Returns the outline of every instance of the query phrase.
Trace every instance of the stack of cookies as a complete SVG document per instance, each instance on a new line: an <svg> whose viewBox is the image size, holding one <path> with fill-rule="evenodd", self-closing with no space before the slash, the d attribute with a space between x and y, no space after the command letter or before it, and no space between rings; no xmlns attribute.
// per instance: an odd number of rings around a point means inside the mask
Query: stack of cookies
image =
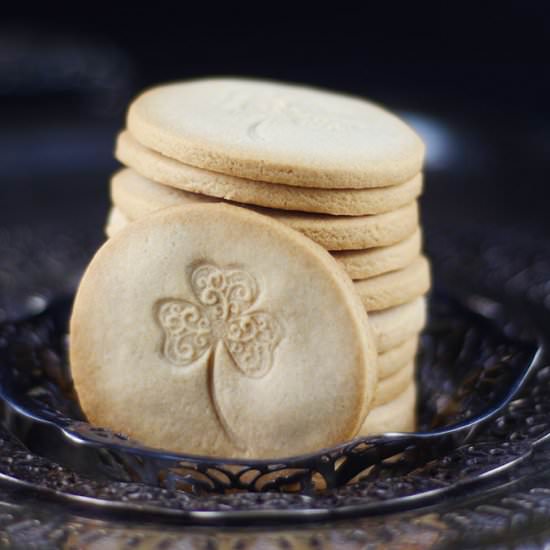
<svg viewBox="0 0 550 550"><path fill-rule="evenodd" d="M295 86L238 79L208 79L162 86L143 93L130 106L126 128L118 137L115 156L125 166L111 178L112 208L105 231L110 238L128 223L170 206L225 202L257 212L290 226L330 252L352 280L374 331L378 356L378 383L368 414L357 435L414 429L415 400L414 361L426 314L424 297L430 286L429 263L422 253L422 241L417 200L422 191L423 142L405 123L383 109L364 100ZM215 236L225 247L234 247L237 236L229 232ZM257 254L269 256L273 253L268 246ZM309 320L314 331L315 319Z"/></svg>

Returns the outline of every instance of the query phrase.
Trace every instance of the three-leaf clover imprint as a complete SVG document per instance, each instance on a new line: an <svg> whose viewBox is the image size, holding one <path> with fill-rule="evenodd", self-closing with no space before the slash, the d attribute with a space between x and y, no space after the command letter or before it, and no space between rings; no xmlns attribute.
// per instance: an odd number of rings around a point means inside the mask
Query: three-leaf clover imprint
<svg viewBox="0 0 550 550"><path fill-rule="evenodd" d="M282 326L273 314L252 309L258 298L258 286L254 277L245 271L232 268L222 269L213 264L206 263L198 266L192 271L190 278L191 287L198 303L176 298L162 299L155 304L155 314L158 322L163 330L162 355L172 364L183 367L190 366L207 354L208 384L209 393L213 408L221 427L236 446L240 444L221 411L214 391L214 381L216 360L220 346L224 346L236 367L247 377L260 378L266 375L272 367L274 352L282 337Z"/></svg>

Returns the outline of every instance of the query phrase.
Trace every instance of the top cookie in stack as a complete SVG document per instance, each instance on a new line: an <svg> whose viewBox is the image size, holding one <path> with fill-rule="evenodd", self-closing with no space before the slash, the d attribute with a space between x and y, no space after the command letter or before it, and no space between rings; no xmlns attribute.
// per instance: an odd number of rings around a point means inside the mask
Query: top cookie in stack
<svg viewBox="0 0 550 550"><path fill-rule="evenodd" d="M361 189L392 186L407 182L419 173L423 164L424 145L415 133L399 119L377 106L362 100L296 86L237 79L208 79L158 87L143 94L129 107L128 128L132 136L145 147L190 166L247 179L302 187L324 189Z"/></svg>
<svg viewBox="0 0 550 550"><path fill-rule="evenodd" d="M422 191L423 142L409 126L389 112L365 100L299 86L251 80L219 78L198 80L157 87L139 96L129 107L126 130L117 137L116 156L127 167L114 175L110 186L113 206L106 229L110 237L128 222L171 205L227 200L277 219L302 233L331 252L354 281L377 337L381 382L375 404L379 418L394 418L402 423L380 422L386 430L411 428L413 372L412 364L425 316L423 295L430 289L429 263L422 255L417 199ZM377 429L372 423L360 433ZM221 239L231 242L231 235L220 235Z"/></svg>

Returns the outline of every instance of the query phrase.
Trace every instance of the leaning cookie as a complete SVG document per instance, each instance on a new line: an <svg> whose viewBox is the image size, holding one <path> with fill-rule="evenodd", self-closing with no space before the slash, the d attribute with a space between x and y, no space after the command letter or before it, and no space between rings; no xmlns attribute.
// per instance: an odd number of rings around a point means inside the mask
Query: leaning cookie
<svg viewBox="0 0 550 550"><path fill-rule="evenodd" d="M367 316L348 276L325 250L286 226L249 210L226 205L214 204L165 209L126 226L102 246L87 269L76 296L70 327L71 369L81 406L91 422L126 434L145 445L181 452L231 457L271 458L310 452L354 437L368 413L377 383L377 355Z"/></svg>

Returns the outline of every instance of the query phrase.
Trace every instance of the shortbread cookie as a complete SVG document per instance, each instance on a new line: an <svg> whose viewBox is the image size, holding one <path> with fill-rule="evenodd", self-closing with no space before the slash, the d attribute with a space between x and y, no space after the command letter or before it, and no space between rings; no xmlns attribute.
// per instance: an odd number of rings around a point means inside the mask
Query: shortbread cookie
<svg viewBox="0 0 550 550"><path fill-rule="evenodd" d="M416 387L413 382L404 392L395 399L387 404L376 407L371 410L357 436L365 436L393 432L410 432L416 430Z"/></svg>
<svg viewBox="0 0 550 550"><path fill-rule="evenodd" d="M181 205L203 204L224 201L218 198L184 191L161 184L147 178L130 169L122 169L114 174L111 179L110 191L112 203L123 212L129 220L134 220L166 207Z"/></svg>
<svg viewBox="0 0 550 550"><path fill-rule="evenodd" d="M197 80L160 86L147 91L134 100L129 109L127 123L129 131L143 145L186 164L218 172L256 180L306 187L327 188L360 188L389 186L407 181L421 171L425 148L417 134L396 116L365 100L299 86L243 79L218 78Z"/></svg>
<svg viewBox="0 0 550 550"><path fill-rule="evenodd" d="M429 262L424 256L420 256L405 268L368 279L353 281L367 312L382 310L406 303L426 293L430 287L430 275Z"/></svg>
<svg viewBox="0 0 550 550"><path fill-rule="evenodd" d="M368 215L386 212L407 204L417 198L422 190L422 174L417 174L408 182L390 187L363 189L321 189L275 185L265 182L250 180L193 167L171 159L141 145L125 130L118 136L115 156L125 165L151 180L179 189L236 202L286 210L343 215Z"/></svg>
<svg viewBox="0 0 550 550"><path fill-rule="evenodd" d="M425 297L422 296L410 302L389 309L369 313L369 321L375 335L378 353L383 353L393 348L402 343L409 338L417 335L424 328L427 318L427 306Z"/></svg>
<svg viewBox="0 0 550 550"><path fill-rule="evenodd" d="M372 402L372 407L374 408L388 403L395 399L413 382L415 373L414 365L414 361L412 361L392 375L383 379L379 380Z"/></svg>
<svg viewBox="0 0 550 550"><path fill-rule="evenodd" d="M422 242L421 234L421 230L417 229L411 236L393 245L362 250L354 250L335 252L333 254L336 259L353 279L365 279L389 272L401 269L412 263L420 254Z"/></svg>
<svg viewBox="0 0 550 550"><path fill-rule="evenodd" d="M246 208L274 218L304 234L328 250L350 250L390 245L402 240L414 233L418 226L418 207L416 201L394 211L371 216L334 216L318 214L292 212L265 208L246 206ZM131 221L166 207L176 205L189 205L215 201L219 199L173 189L147 179L130 170L122 170L114 175L111 182L111 197L114 205Z"/></svg>
<svg viewBox="0 0 550 550"><path fill-rule="evenodd" d="M305 453L344 441L356 434L367 414L377 382L377 354L366 315L349 278L329 254L313 242L280 223L242 208L219 204L168 208L130 224L102 246L85 272L76 297L70 327L70 355L72 372L80 402L90 422L119 431L146 445L177 451L215 456L265 458Z"/></svg>
<svg viewBox="0 0 550 550"><path fill-rule="evenodd" d="M328 250L334 251L343 250L350 250L386 246L399 242L416 231L419 219L417 201L391 212L370 216L347 217L343 216L325 216L321 215L281 213L276 219L301 232Z"/></svg>
<svg viewBox="0 0 550 550"><path fill-rule="evenodd" d="M107 220L104 230L108 238L110 238L120 231L129 223L126 217L116 207L110 209Z"/></svg>
<svg viewBox="0 0 550 550"><path fill-rule="evenodd" d="M415 335L407 339L402 343L389 350L378 355L378 364L379 382L391 376L408 364L414 361L418 349L419 337Z"/></svg>

